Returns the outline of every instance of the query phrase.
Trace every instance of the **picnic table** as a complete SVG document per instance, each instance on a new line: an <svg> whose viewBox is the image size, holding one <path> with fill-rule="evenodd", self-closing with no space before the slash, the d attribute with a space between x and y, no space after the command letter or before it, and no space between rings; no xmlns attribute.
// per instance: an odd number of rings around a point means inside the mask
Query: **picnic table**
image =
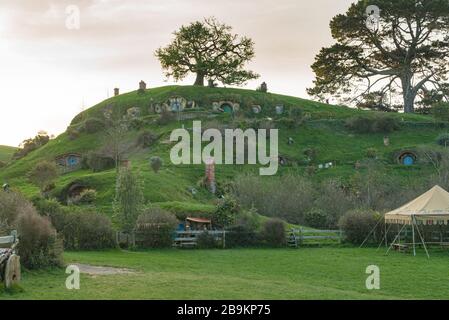
<svg viewBox="0 0 449 320"><path fill-rule="evenodd" d="M405 244L402 244L397 243L393 244L393 247L395 251L401 252L405 252L409 250L409 246Z"/></svg>

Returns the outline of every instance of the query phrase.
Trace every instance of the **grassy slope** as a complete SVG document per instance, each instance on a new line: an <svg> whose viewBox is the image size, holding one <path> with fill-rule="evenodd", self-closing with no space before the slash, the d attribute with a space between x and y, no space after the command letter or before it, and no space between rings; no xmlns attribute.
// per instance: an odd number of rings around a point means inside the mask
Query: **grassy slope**
<svg viewBox="0 0 449 320"><path fill-rule="evenodd" d="M12 295L0 294L0 299L447 299L447 253L433 252L430 261L420 251L417 257L396 253L385 256L383 251L371 249L336 248L297 249L279 249L203 250L159 250L143 252L112 251L106 252L69 252L65 254L67 263L76 262L104 266L124 267L134 269L138 273L129 275L91 276L81 275L80 290L66 290L65 285L65 269L44 270L24 273L22 285L24 292ZM369 291L365 287L365 282L368 276L365 272L367 266L375 264L380 268L380 290Z"/></svg>
<svg viewBox="0 0 449 320"><path fill-rule="evenodd" d="M16 148L8 146L0 146L0 161L7 162L9 162L10 161L13 154L16 150Z"/></svg>
<svg viewBox="0 0 449 320"><path fill-rule="evenodd" d="M388 164L392 174L398 176L400 183L407 184L409 179L431 172L431 166L415 166L407 168L396 166L390 155L393 151L424 144L433 144L436 136L443 130L434 125L431 118L426 116L397 114L391 115L401 119L402 129L390 135L391 145L385 148L382 134L352 134L345 129L343 123L347 117L365 112L344 107L331 106L297 98L272 94L265 94L249 90L216 88L207 88L170 86L147 90L143 95L132 92L109 99L91 108L74 118L71 126L76 127L89 117L100 117L105 106L112 104L123 111L130 107L141 107L142 116L151 120L149 105L155 102L163 102L173 96L180 96L197 101L202 110L210 110L211 102L221 100L240 101L242 114L252 115L247 105L261 104L264 112L259 117L275 117L274 106L283 103L287 108L298 107L311 114L312 119L305 125L297 129L280 128L280 153L298 161L304 158L303 150L309 147L319 148L319 161L337 161L338 167L317 173L317 179L333 176L346 178L354 173L353 166L356 161L364 158L367 148L375 147L379 150L381 158ZM139 170L145 183L145 196L151 202L163 203L169 207L190 208L191 211L208 211L210 207L201 207L212 202L213 198L204 190L195 195L190 194L189 187L195 187L204 174L204 165L175 166L170 163L169 156L171 145L162 142L167 140L172 129L181 127L181 123L174 122L166 126L147 125L147 129L162 135L161 140L147 151L135 148L128 155L134 169ZM100 147L104 139L103 134L82 134L78 139L70 141L65 133L40 149L0 170L0 181L6 181L29 196L37 195L38 190L27 181L27 174L35 164L43 159L51 160L57 155L67 152L76 152L85 153ZM109 213L114 190L115 170L93 173L87 170L81 170L60 177L56 185L55 195L70 182L81 179L89 184L99 192L97 206ZM243 171L256 172L257 166L217 166L216 178L220 181L230 178ZM149 160L154 154L164 158L164 166L159 174L153 173L149 166ZM290 171L304 172L305 166L280 168L279 174L284 174ZM132 130L127 137L130 141L135 140L139 133ZM296 140L293 146L287 146L287 137L292 137ZM191 120L182 123L187 128L192 126ZM224 116L220 116L220 121L230 121Z"/></svg>

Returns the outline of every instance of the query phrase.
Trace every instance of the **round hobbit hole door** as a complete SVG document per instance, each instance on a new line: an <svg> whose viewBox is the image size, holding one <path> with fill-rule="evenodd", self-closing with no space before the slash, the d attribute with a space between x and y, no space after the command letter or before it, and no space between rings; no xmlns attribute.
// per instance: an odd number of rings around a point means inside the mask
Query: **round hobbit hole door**
<svg viewBox="0 0 449 320"><path fill-rule="evenodd" d="M68 159L68 165L71 166L75 166L78 164L78 160L77 157L73 156L70 156Z"/></svg>
<svg viewBox="0 0 449 320"><path fill-rule="evenodd" d="M409 166L413 165L415 161L414 157L412 155L408 154L409 155L404 155L402 162L404 165Z"/></svg>
<svg viewBox="0 0 449 320"><path fill-rule="evenodd" d="M227 103L223 104L222 103L221 109L222 107L223 112L231 114L233 113L233 109L231 105Z"/></svg>
<svg viewBox="0 0 449 320"><path fill-rule="evenodd" d="M174 112L176 112L181 110L181 102L177 100L176 100L172 102L171 105L171 110Z"/></svg>

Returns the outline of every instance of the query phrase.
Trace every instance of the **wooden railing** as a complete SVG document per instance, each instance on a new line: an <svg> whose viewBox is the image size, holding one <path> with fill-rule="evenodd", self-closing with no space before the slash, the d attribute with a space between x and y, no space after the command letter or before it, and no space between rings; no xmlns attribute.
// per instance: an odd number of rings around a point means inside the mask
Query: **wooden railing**
<svg viewBox="0 0 449 320"><path fill-rule="evenodd" d="M298 229L291 229L287 234L287 242L290 247L297 247L305 245L315 245L330 244L341 243L342 237L342 230L322 230L306 229L300 228Z"/></svg>

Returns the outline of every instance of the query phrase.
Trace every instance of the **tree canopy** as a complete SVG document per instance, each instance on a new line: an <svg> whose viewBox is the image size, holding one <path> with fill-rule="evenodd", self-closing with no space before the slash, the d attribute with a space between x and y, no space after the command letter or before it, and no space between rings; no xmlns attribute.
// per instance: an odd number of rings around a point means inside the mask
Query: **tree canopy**
<svg viewBox="0 0 449 320"><path fill-rule="evenodd" d="M364 100L373 98L373 94L378 97L377 104L384 104L389 99L389 106L403 107L405 112L414 112L416 102L424 104L448 99L449 93L447 82L449 67L449 0L378 0L374 1L360 0L349 8L346 14L340 14L333 18L330 25L335 44L320 51L312 68L316 75L313 88L308 89L308 94L322 98L332 95L348 103L359 104Z"/></svg>
<svg viewBox="0 0 449 320"><path fill-rule="evenodd" d="M211 81L218 81L228 85L234 84L239 85L251 79L255 79L259 77L256 73L244 69L244 65L248 62L255 56L254 43L249 37L240 37L236 34L232 34L232 27L219 23L215 18L208 18L203 21L194 22L187 26L182 26L178 31L174 32L174 38L172 42L164 48L159 48L155 53L157 58L159 59L167 77L172 77L177 81L184 79L190 73L196 73L196 78L195 85L203 86L206 78Z"/></svg>

